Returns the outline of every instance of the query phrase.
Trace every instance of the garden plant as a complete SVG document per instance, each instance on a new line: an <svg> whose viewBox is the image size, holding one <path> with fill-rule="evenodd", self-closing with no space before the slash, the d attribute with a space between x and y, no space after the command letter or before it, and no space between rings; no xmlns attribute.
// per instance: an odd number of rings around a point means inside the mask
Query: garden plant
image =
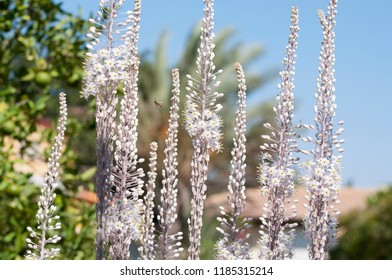
<svg viewBox="0 0 392 280"><path fill-rule="evenodd" d="M131 247L138 247L139 259L181 259L198 260L201 256L202 228L210 226L203 223L204 203L207 197L209 166L212 155L219 157L219 152L225 148L222 139L223 129L221 84L229 83L215 64L214 0L203 0L204 7L200 33L200 41L195 59L196 69L191 73L180 73L179 69L173 69L169 116L164 147L159 147L155 141L151 141L147 171L138 151L139 132L145 128L139 125L139 81L141 58L138 49L139 31L142 15L142 0L134 0L133 11L125 11L125 0L101 0L97 16L90 20L91 25L86 36L90 39L84 61L82 97L95 100L96 148L97 158L95 180L95 191L97 198L95 217L95 253L98 260L122 260L131 258ZM342 122L335 123L334 29L338 0L330 0L326 14L318 10L323 38L321 44L314 110L314 124L302 124L297 126L311 131L315 135L301 138L294 123L294 76L299 34L299 9L292 7L288 41L283 59L275 105L273 123L261 123L267 133L260 136L260 160L256 173L251 175L257 178L261 195L266 197L267 203L259 207L263 209L258 240L254 251L249 241L252 220L243 215L246 204L245 188L247 159L246 117L247 81L246 74L240 62L232 65L237 75L238 91L230 166L230 175L227 179L228 207L221 206L217 230L220 235L214 246L215 259L262 259L279 260L292 258L294 251L293 241L297 224L292 222L297 207L306 207L304 223L308 244L309 258L313 260L329 259L328 253L336 239L338 211L334 209L341 185L341 168L340 163L343 140L338 137L343 131ZM58 215L56 204L56 188L59 178L60 161L67 119L66 94L60 93L60 118L38 201L37 223L28 227L26 259L49 259L58 257L61 250L62 217ZM191 191L190 206L186 232L181 229L178 221L179 165L186 164L178 160L179 137L189 137L192 144L188 187ZM297 206L293 196L297 184L304 184L308 193L306 206ZM163 148L163 164L159 166L157 152ZM309 150L301 148L302 142L309 142L314 146ZM183 127L189 136L179 134L179 127ZM184 109L179 105L182 98L185 102ZM161 105L157 99L154 103L158 109ZM181 83L186 84L184 93L181 89Z"/></svg>

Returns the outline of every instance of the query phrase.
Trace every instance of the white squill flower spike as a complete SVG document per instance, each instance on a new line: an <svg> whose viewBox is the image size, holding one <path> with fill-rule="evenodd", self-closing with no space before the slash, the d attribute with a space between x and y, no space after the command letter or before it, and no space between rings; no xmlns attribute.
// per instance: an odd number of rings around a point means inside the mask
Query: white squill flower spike
<svg viewBox="0 0 392 280"><path fill-rule="evenodd" d="M304 125L304 128L314 131L315 135L315 139L308 137L302 140L315 144L315 148L307 153L312 155L313 159L303 164L305 175L302 177L303 183L306 187L309 194L307 212L305 219L305 226L306 232L309 242L308 248L309 258L313 260L325 260L328 256L328 250L334 243L336 238L337 224L337 220L335 216L338 212L333 212L329 210L331 205L336 202L341 186L341 174L340 156L333 155L333 151L342 152L341 145L344 141L337 138L343 131L342 127L334 131L334 120L336 106L334 93L335 89L334 85L335 81L334 72L335 57L334 52L335 47L334 42L335 37L334 28L336 23L335 19L338 0L330 0L326 17L321 10L318 12L323 32L323 37L320 58L319 74L317 80L317 91L315 95L317 103L315 110L315 126ZM337 124L341 125L344 123L340 122Z"/></svg>
<svg viewBox="0 0 392 280"><path fill-rule="evenodd" d="M55 191L58 178L58 171L59 163L62 151L62 144L64 139L64 135L66 127L67 115L67 110L66 97L65 93L60 93L60 117L59 124L57 128L58 133L54 140L54 143L51 149L47 165L48 168L44 176L44 182L41 188L41 194L39 198L38 205L39 207L36 216L38 223L37 229L26 227L29 232L29 236L26 240L29 249L27 250L26 259L32 259L43 260L52 259L59 255L60 249L49 245L58 243L61 239L57 234L53 234L53 231L60 230L61 228L60 217L56 213L56 208L53 204L56 196Z"/></svg>
<svg viewBox="0 0 392 280"><path fill-rule="evenodd" d="M216 75L222 72L221 70L217 71L213 62L214 54L213 32L214 22L213 0L204 0L204 16L201 29L201 41L198 49L196 78L187 75L188 81L185 114L185 127L189 135L191 136L194 149L192 158L191 169L191 183L192 189L191 212L190 218L188 221L190 236L189 259L199 259L200 251L203 204L206 197L206 193L207 187L206 183L210 151L219 151L221 148L221 132L222 120L217 113L222 109L222 105L216 103L218 98L222 97L224 94L213 91L220 85Z"/></svg>
<svg viewBox="0 0 392 280"><path fill-rule="evenodd" d="M294 189L294 171L291 167L299 160L293 157L293 153L299 149L296 143L296 135L292 128L292 124L294 104L294 77L298 32L298 9L293 6L291 14L291 22L290 33L286 50L286 55L282 63L284 69L280 72L281 82L278 86L279 92L276 98L276 105L274 108L276 123L276 128L269 124L263 125L272 132L268 135L263 135L262 138L272 143L267 143L261 146L261 164L259 168L259 180L262 195L267 195L268 199L265 216L261 218L262 223L260 232L261 236L259 243L260 248L259 253L259 258L272 260L290 258L293 254L293 247L292 243L294 232L293 225L287 222L291 217L286 215L286 207ZM291 228L287 232L285 228Z"/></svg>

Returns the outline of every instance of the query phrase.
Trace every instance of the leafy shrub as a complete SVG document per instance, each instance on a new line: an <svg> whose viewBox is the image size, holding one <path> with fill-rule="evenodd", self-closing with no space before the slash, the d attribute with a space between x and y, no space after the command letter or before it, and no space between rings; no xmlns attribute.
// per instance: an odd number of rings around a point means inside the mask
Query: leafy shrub
<svg viewBox="0 0 392 280"><path fill-rule="evenodd" d="M392 185L386 189L381 191L369 198L367 208L364 210L348 216L341 221L341 227L345 232L341 238L338 245L331 253L331 259L356 259L371 260L375 259L379 260L388 259L392 259Z"/></svg>
<svg viewBox="0 0 392 280"><path fill-rule="evenodd" d="M62 89L74 94L79 91L82 73L81 59L85 51L85 31L88 25L86 21L63 11L60 4L50 0L41 1L35 0L24 1L20 0L10 1L0 1L0 174L0 259L21 259L25 253L26 247L25 239L28 233L26 229L35 219L39 194L39 188L31 179L34 172L30 169L16 168L17 165L27 167L32 163L43 162L49 151L45 148L49 140L53 138L53 129L54 125L50 125L50 118L53 114L57 115L57 92ZM60 244L62 248L61 258L72 259L94 259L92 232L93 228L94 207L75 198L80 186L93 187L90 182L93 175L90 169L80 174L78 159L75 152L71 150L72 142L78 139L78 133L82 130L83 124L71 117L67 125L66 149L61 163L63 174L61 180L64 186L55 201L64 223L61 236L63 240ZM73 99L80 103L80 97L76 93Z"/></svg>

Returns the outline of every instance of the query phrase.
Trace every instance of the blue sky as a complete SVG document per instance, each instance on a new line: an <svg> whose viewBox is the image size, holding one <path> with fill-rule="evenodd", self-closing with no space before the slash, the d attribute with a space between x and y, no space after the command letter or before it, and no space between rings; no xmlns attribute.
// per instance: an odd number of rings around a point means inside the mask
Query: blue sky
<svg viewBox="0 0 392 280"><path fill-rule="evenodd" d="M392 1L382 0L367 1L363 0L341 0L338 4L338 10L336 32L336 101L338 106L336 120L345 120L343 137L346 141L343 163L344 169L343 174L344 182L350 181L359 187L378 187L392 182L392 171L390 159L392 159L392 119L390 115L392 100L391 82L392 78L392 46L390 13L392 9ZM313 123L313 115L314 97L321 37L321 30L317 16L317 9L326 10L328 0L286 0L272 1L250 0L216 0L215 7L216 31L228 26L236 28L235 42L242 42L252 44L260 44L266 49L266 54L251 65L251 70L261 71L274 67L279 67L283 56L289 30L291 5L299 7L300 23L300 33L298 49L295 96L298 104L295 113L295 119L304 123ZM169 30L170 36L168 47L168 62L175 62L182 51L187 37L192 27L202 16L202 0L144 0L142 4L142 16L140 42L140 50L153 49L160 33L164 30ZM99 0L64 0L63 9L75 13L81 8L85 18L98 9ZM277 79L255 93L257 100L269 100L275 97ZM129 0L125 3L131 8L133 1Z"/></svg>

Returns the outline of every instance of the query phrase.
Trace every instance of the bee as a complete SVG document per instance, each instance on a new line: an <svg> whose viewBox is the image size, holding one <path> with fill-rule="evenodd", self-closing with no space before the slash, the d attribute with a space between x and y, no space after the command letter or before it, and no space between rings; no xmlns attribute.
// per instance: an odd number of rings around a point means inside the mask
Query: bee
<svg viewBox="0 0 392 280"><path fill-rule="evenodd" d="M157 100L156 98L154 101L154 103L157 109L158 107L161 108L162 106L162 102Z"/></svg>

